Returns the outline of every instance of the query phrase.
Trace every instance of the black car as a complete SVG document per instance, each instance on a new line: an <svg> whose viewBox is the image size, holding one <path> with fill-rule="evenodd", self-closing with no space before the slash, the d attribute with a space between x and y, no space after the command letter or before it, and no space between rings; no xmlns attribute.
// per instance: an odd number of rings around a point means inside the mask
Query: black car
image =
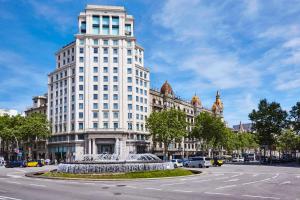
<svg viewBox="0 0 300 200"><path fill-rule="evenodd" d="M15 160L11 161L7 161L5 167L7 168L22 167L26 167L26 162L24 160L20 160L18 161Z"/></svg>

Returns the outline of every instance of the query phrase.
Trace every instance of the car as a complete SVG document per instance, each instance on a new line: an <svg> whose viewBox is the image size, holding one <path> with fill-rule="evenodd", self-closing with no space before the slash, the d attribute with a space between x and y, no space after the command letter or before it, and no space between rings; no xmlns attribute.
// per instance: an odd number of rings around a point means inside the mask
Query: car
<svg viewBox="0 0 300 200"><path fill-rule="evenodd" d="M14 160L10 161L7 161L5 165L6 168L22 167L26 167L26 161L22 160Z"/></svg>
<svg viewBox="0 0 300 200"><path fill-rule="evenodd" d="M232 162L244 162L245 161L244 157L240 156L235 156L237 157L233 157Z"/></svg>
<svg viewBox="0 0 300 200"><path fill-rule="evenodd" d="M26 167L40 167L44 166L44 163L40 160L37 160L33 161L29 161L26 163Z"/></svg>
<svg viewBox="0 0 300 200"><path fill-rule="evenodd" d="M215 157L212 159L211 160L211 164L214 166L221 166L225 163L224 162L222 159Z"/></svg>
<svg viewBox="0 0 300 200"><path fill-rule="evenodd" d="M180 159L173 159L170 161L174 164L174 168L183 167L183 161Z"/></svg>
<svg viewBox="0 0 300 200"><path fill-rule="evenodd" d="M204 167L209 168L211 166L211 162L209 158L203 157L191 157L189 161L189 163L188 161L185 165L185 167L197 167L202 168Z"/></svg>

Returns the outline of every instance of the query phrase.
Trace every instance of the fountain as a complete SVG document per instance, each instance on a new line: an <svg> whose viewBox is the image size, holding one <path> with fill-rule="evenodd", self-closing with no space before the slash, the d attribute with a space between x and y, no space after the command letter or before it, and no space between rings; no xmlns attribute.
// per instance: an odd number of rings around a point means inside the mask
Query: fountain
<svg viewBox="0 0 300 200"><path fill-rule="evenodd" d="M174 167L172 163L168 162L164 162L156 156L152 154L128 154L126 158L122 159L119 154L88 154L82 155L82 157L76 161L72 163L65 163L59 164L57 172L71 173L78 174L87 174L110 173L122 173L143 171L162 170L173 169Z"/></svg>

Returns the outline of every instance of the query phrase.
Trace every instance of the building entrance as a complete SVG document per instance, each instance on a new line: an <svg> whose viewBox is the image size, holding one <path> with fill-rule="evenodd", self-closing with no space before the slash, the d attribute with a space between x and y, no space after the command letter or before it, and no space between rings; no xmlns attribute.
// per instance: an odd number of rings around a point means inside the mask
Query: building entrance
<svg viewBox="0 0 300 200"><path fill-rule="evenodd" d="M114 144L97 144L97 151L98 149L97 153L100 154L113 154L114 152Z"/></svg>

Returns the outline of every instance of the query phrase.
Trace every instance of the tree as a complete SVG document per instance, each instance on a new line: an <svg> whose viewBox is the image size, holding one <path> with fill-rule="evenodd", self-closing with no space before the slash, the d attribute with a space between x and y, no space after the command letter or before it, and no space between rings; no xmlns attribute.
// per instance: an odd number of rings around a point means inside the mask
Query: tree
<svg viewBox="0 0 300 200"><path fill-rule="evenodd" d="M168 154L168 145L175 141L177 142L187 135L187 128L188 124L186 121L186 114L183 112L179 110L173 109L169 109L171 110L164 110L160 112L155 112L151 113L151 114L147 120L146 125L150 132L152 136L154 141L158 142L162 142L164 145L164 151L165 159L167 158Z"/></svg>
<svg viewBox="0 0 300 200"><path fill-rule="evenodd" d="M287 124L287 112L283 110L282 109L279 103L273 102L269 103L266 99L264 99L259 102L258 106L258 110L253 110L249 115L250 120L253 122L253 129L256 133L258 141L261 146L266 146L269 148L270 152L270 157L272 152L272 148L276 142L276 138L281 134L283 128L285 128Z"/></svg>
<svg viewBox="0 0 300 200"><path fill-rule="evenodd" d="M223 123L219 117L212 115L209 113L205 112L201 112L195 119L195 125L192 132L193 137L203 141L203 145L205 145L207 150L212 147L213 151L217 148L219 150L221 149L224 144L226 140L226 138L224 132L228 133L228 129L227 131L224 123Z"/></svg>
<svg viewBox="0 0 300 200"><path fill-rule="evenodd" d="M293 129L296 133L300 134L300 102L297 102L295 106L293 106L290 112L290 117L289 115L290 123L291 124Z"/></svg>
<svg viewBox="0 0 300 200"><path fill-rule="evenodd" d="M281 150L285 153L288 153L296 150L298 145L299 135L298 137L292 130L288 129L286 130L284 130L282 134L278 137L278 145Z"/></svg>

